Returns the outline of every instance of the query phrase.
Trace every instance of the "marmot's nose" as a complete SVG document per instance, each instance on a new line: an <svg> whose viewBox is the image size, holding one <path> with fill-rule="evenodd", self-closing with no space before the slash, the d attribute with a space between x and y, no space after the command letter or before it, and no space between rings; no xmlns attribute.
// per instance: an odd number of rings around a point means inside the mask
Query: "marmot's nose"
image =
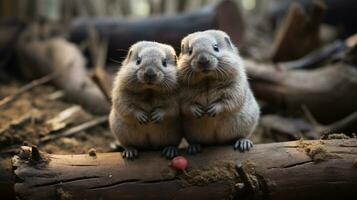
<svg viewBox="0 0 357 200"><path fill-rule="evenodd" d="M154 70L150 68L146 70L144 74L145 78L150 81L155 80L156 76L156 74Z"/></svg>
<svg viewBox="0 0 357 200"><path fill-rule="evenodd" d="M207 58L208 57L204 55L200 55L198 58L197 63L198 65L205 68L208 67L208 66L210 62L211 61Z"/></svg>

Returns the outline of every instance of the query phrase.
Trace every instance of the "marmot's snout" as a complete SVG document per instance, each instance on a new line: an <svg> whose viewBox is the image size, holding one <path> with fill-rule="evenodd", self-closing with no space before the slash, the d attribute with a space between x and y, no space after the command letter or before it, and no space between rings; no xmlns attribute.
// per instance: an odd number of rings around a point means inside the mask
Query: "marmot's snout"
<svg viewBox="0 0 357 200"><path fill-rule="evenodd" d="M210 61L206 55L199 55L197 61L197 63L198 67L199 67L204 70L208 69L210 64Z"/></svg>
<svg viewBox="0 0 357 200"><path fill-rule="evenodd" d="M193 64L198 71L207 72L208 72L215 69L216 63L215 58L213 56L206 53L202 53L198 55L197 56L193 61L192 60Z"/></svg>
<svg viewBox="0 0 357 200"><path fill-rule="evenodd" d="M144 74L144 78L145 82L151 84L149 83L153 83L155 82L157 78L157 74L154 70L153 68L147 68L146 70L145 68Z"/></svg>
<svg viewBox="0 0 357 200"><path fill-rule="evenodd" d="M143 67L142 69L138 71L138 78L142 83L150 85L159 84L162 80L164 76L163 77L163 73L154 66L146 66L148 67Z"/></svg>

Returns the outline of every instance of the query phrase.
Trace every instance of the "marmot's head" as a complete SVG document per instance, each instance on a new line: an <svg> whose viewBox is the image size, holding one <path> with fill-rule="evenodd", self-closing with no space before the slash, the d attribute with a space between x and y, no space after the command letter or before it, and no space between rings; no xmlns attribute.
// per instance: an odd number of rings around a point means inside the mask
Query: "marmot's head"
<svg viewBox="0 0 357 200"><path fill-rule="evenodd" d="M207 30L209 31L197 32L190 34L183 39L181 43L181 52L179 57L178 66L180 79L183 83L192 84L196 83L207 78L218 80L228 80L235 77L241 67L240 60L237 48L234 46L229 37L225 32L217 30Z"/></svg>
<svg viewBox="0 0 357 200"><path fill-rule="evenodd" d="M177 84L176 54L173 48L168 45L155 42L142 41L136 43L130 47L129 51L119 71L117 80L121 86L127 89L138 90L144 90L146 89L162 91L165 90L170 90L176 88Z"/></svg>

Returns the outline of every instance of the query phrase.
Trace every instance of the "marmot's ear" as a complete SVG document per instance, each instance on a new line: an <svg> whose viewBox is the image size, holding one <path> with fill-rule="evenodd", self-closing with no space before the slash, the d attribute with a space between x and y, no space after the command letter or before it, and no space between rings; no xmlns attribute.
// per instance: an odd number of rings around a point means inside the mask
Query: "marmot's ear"
<svg viewBox="0 0 357 200"><path fill-rule="evenodd" d="M127 56L123 62L123 65L126 65L130 60L132 56L132 50L129 50L129 52Z"/></svg>
<svg viewBox="0 0 357 200"><path fill-rule="evenodd" d="M233 46L231 41L229 37L225 36L227 37L224 37L224 39L227 44L227 46L231 48L232 50L233 48Z"/></svg>
<svg viewBox="0 0 357 200"><path fill-rule="evenodd" d="M180 52L180 54L184 54L185 52L185 46L183 42L182 41Z"/></svg>

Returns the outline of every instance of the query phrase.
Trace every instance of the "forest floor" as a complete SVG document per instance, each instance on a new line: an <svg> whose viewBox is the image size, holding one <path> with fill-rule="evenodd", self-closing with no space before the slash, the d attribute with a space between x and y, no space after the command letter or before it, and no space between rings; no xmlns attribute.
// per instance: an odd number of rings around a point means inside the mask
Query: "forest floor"
<svg viewBox="0 0 357 200"><path fill-rule="evenodd" d="M24 93L6 106L1 108L0 117L0 154L10 155L16 152L19 146L25 142L31 145L37 145L43 151L48 153L65 154L76 154L88 152L91 148L95 148L97 152L109 152L115 150L115 138L110 132L108 123L102 123L86 130L77 132L72 137L64 136L45 142L40 140L46 136L59 134L59 133L99 117L88 112L78 105L68 102L63 99L63 92L52 86L46 85L41 85L29 91ZM0 100L17 92L25 83L15 81L10 84L4 84L0 85ZM262 135L263 131L258 127L252 141L258 143L265 143L273 141L268 136Z"/></svg>
<svg viewBox="0 0 357 200"><path fill-rule="evenodd" d="M0 117L0 152L7 153L13 151L26 141L29 144L40 146L41 150L51 153L55 152L59 154L78 153L86 153L89 149L94 148L99 152L106 152L111 151L110 143L114 141L114 137L111 135L107 122L84 131L79 131L71 137L63 137L42 143L40 139L48 135L59 133L61 131L81 124L97 117L87 112L78 105L63 100L63 92L56 90L53 86L43 86L39 86L28 92L26 92L5 107L1 108ZM0 85L0 99L13 94L23 85L18 82L5 85Z"/></svg>

